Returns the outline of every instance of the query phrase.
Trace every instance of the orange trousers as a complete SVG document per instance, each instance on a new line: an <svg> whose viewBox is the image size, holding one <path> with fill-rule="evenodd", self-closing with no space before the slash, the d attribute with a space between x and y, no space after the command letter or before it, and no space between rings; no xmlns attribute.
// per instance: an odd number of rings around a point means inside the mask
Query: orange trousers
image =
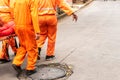
<svg viewBox="0 0 120 80"><path fill-rule="evenodd" d="M14 57L13 64L18 65L16 66L21 66L24 61L24 60L27 55L27 63L26 70L31 70L35 69L35 65L37 60L38 53L37 48L37 44L36 43L34 30L32 26L33 25L21 25L17 26L16 24L15 31L16 33L20 42L20 47L18 48L16 56Z"/></svg>
<svg viewBox="0 0 120 80"><path fill-rule="evenodd" d="M0 59L4 59L9 60L9 55L8 50L9 46L10 46L15 54L17 51L18 46L17 45L16 39L13 37L10 38L2 41L2 49L0 53Z"/></svg>
<svg viewBox="0 0 120 80"><path fill-rule="evenodd" d="M44 43L45 43L45 42L48 37L47 51L46 53L48 57L49 56L54 55L55 47L56 38L57 30L57 19L56 15L41 15L43 16L39 16L39 20L40 32L40 38L37 42L39 48L42 48Z"/></svg>

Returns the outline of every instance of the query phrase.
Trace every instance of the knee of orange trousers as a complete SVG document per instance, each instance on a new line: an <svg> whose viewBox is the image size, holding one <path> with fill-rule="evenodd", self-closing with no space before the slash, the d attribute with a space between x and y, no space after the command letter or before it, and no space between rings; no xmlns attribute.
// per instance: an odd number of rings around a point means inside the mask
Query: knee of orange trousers
<svg viewBox="0 0 120 80"><path fill-rule="evenodd" d="M5 51L5 49L9 48L8 47L8 42L3 41L5 42L2 43L2 50Z"/></svg>
<svg viewBox="0 0 120 80"><path fill-rule="evenodd" d="M42 48L44 44L44 43L37 42L37 46L38 48Z"/></svg>
<svg viewBox="0 0 120 80"><path fill-rule="evenodd" d="M8 40L3 40L2 43L2 48L0 54L0 59L4 59L8 60L9 59L8 50L9 45L8 44Z"/></svg>
<svg viewBox="0 0 120 80"><path fill-rule="evenodd" d="M14 64L18 66L20 66L23 62L26 56L26 52L25 48L21 47L19 47L17 51L17 53L13 60L12 64Z"/></svg>
<svg viewBox="0 0 120 80"><path fill-rule="evenodd" d="M8 54L6 54L8 53L4 51L3 53L3 50L0 50L0 59L4 59L8 60L9 58Z"/></svg>
<svg viewBox="0 0 120 80"><path fill-rule="evenodd" d="M47 50L47 55L49 56L54 55L55 47L55 43L48 43Z"/></svg>
<svg viewBox="0 0 120 80"><path fill-rule="evenodd" d="M42 48L46 40L47 36L45 35L40 35L40 37L37 41L37 46L40 48Z"/></svg>
<svg viewBox="0 0 120 80"><path fill-rule="evenodd" d="M0 59L5 59L5 55L2 51L1 49L0 51Z"/></svg>
<svg viewBox="0 0 120 80"><path fill-rule="evenodd" d="M9 46L8 45L8 40L4 40L2 43L2 51L5 55L7 52L9 51L7 51Z"/></svg>
<svg viewBox="0 0 120 80"><path fill-rule="evenodd" d="M37 46L38 48L42 48L44 44L44 42L42 41L38 41L37 39Z"/></svg>
<svg viewBox="0 0 120 80"><path fill-rule="evenodd" d="M7 43L8 45L9 41L8 39L2 41L2 46L6 46Z"/></svg>
<svg viewBox="0 0 120 80"><path fill-rule="evenodd" d="M12 49L15 54L17 51L18 45L17 47L16 39L12 38L10 39L9 40L9 44Z"/></svg>
<svg viewBox="0 0 120 80"><path fill-rule="evenodd" d="M38 53L34 53L33 55L29 54L26 56L28 56L27 59L27 63L26 70L33 70L37 67L35 66L37 61Z"/></svg>

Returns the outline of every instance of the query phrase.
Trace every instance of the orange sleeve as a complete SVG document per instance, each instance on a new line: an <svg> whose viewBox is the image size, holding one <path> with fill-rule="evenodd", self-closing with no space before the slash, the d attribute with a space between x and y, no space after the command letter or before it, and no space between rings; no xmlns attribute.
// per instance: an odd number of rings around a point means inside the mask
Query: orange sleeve
<svg viewBox="0 0 120 80"><path fill-rule="evenodd" d="M38 0L32 0L33 2L31 4L31 12L33 25L35 32L36 33L40 33L40 30L38 20Z"/></svg>
<svg viewBox="0 0 120 80"><path fill-rule="evenodd" d="M14 8L15 0L10 0L10 6L11 16L14 20Z"/></svg>
<svg viewBox="0 0 120 80"><path fill-rule="evenodd" d="M63 10L67 15L70 15L74 12L68 3L63 0L57 0L57 4L59 8Z"/></svg>

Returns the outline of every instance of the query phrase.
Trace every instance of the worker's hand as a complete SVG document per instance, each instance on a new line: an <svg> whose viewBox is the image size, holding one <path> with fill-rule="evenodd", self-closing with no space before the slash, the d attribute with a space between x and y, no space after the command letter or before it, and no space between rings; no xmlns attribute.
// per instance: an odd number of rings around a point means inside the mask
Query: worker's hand
<svg viewBox="0 0 120 80"><path fill-rule="evenodd" d="M77 21L78 17L75 13L72 13L73 19L73 21Z"/></svg>
<svg viewBox="0 0 120 80"><path fill-rule="evenodd" d="M40 33L36 33L36 35L35 39L38 40L40 37Z"/></svg>

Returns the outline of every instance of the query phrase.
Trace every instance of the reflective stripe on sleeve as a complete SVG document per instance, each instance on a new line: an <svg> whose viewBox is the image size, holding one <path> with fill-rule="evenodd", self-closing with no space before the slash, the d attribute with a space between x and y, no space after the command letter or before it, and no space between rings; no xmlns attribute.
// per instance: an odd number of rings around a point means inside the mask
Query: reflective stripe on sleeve
<svg viewBox="0 0 120 80"><path fill-rule="evenodd" d="M54 10L54 8L39 8L39 10Z"/></svg>
<svg viewBox="0 0 120 80"><path fill-rule="evenodd" d="M10 7L6 6L0 6L0 10L2 8L7 8L8 9Z"/></svg>

